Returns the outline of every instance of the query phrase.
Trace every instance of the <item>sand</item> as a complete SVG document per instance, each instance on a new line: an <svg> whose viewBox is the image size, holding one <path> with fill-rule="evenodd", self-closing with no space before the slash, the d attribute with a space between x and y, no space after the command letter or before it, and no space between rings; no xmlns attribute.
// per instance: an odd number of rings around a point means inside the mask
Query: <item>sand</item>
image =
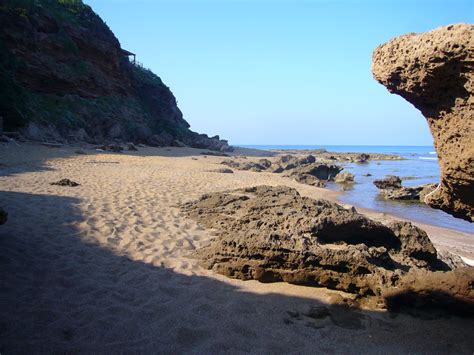
<svg viewBox="0 0 474 355"><path fill-rule="evenodd" d="M0 228L0 303L2 316L0 320L0 353L77 352L212 353L368 353L439 352L472 353L474 326L472 320L455 317L429 319L372 310L356 311L334 311L330 319L316 320L306 315L313 306L330 304L344 296L341 292L282 283L264 284L253 281L232 280L203 269L189 254L209 240L212 234L184 216L178 207L180 203L198 198L203 193L263 184L292 186L306 196L336 200L336 192L300 184L277 174L242 171L226 174L212 172L224 158L200 155L202 151L186 148L140 148L138 152L117 154L88 151L88 155L76 155L74 147L52 148L23 143L19 146L11 144L0 146L0 204L9 214L9 221ZM438 248L451 250L465 258L474 259L474 235L418 224L427 231ZM68 178L79 183L77 187L53 186L49 183ZM371 211L362 210L375 218L387 221L395 217ZM246 150L244 154L257 156L259 152Z"/></svg>

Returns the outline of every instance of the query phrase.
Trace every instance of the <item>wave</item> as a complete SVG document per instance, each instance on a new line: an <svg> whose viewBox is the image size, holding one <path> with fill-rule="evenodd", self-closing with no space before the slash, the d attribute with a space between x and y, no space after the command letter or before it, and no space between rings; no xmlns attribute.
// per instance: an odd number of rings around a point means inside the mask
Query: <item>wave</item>
<svg viewBox="0 0 474 355"><path fill-rule="evenodd" d="M431 157L419 157L419 159L426 160L439 160L437 158Z"/></svg>
<svg viewBox="0 0 474 355"><path fill-rule="evenodd" d="M436 152L429 152L429 154L434 155L436 155Z"/></svg>

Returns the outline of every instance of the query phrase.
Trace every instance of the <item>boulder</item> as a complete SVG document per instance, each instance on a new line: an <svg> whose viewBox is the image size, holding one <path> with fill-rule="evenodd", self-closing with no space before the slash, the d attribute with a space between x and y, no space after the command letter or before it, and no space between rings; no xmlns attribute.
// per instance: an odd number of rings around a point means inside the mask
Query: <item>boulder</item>
<svg viewBox="0 0 474 355"><path fill-rule="evenodd" d="M402 187L401 184L402 180L397 176L391 175L389 175L383 179L375 180L374 179L373 183L378 189L398 189Z"/></svg>
<svg viewBox="0 0 474 355"><path fill-rule="evenodd" d="M370 158L370 155L368 154L363 153L355 157L354 162L359 163L363 163L367 162Z"/></svg>
<svg viewBox="0 0 474 355"><path fill-rule="evenodd" d="M229 159L227 159L221 162L222 166L223 165L229 166L227 167L238 169L240 168L240 163L236 161Z"/></svg>
<svg viewBox="0 0 474 355"><path fill-rule="evenodd" d="M355 178L354 174L353 174L349 172L341 172L336 175L335 180L336 183L348 184L349 183L354 183L354 178Z"/></svg>
<svg viewBox="0 0 474 355"><path fill-rule="evenodd" d="M132 143L129 143L128 146L127 150L130 151L138 151L137 147Z"/></svg>
<svg viewBox="0 0 474 355"><path fill-rule="evenodd" d="M397 182L402 181L397 177L392 177L382 180L375 180L374 183L381 191L380 192L383 198L391 200L412 200L416 201L425 202L427 196L434 191L435 191L438 184L428 184L411 187L399 186Z"/></svg>
<svg viewBox="0 0 474 355"><path fill-rule="evenodd" d="M390 188L386 189L382 189L380 192L383 198L391 200L419 200L419 195L422 189L422 187L399 187L401 188L396 188L394 189Z"/></svg>
<svg viewBox="0 0 474 355"><path fill-rule="evenodd" d="M321 180L325 180L327 181L334 180L335 176L342 170L342 167L334 164L320 163L313 163L311 164L303 165L293 169L288 174L292 176L297 175L311 175Z"/></svg>
<svg viewBox="0 0 474 355"><path fill-rule="evenodd" d="M306 174L298 174L294 176L294 178L297 182L321 188L325 188L326 184L325 182L312 175Z"/></svg>
<svg viewBox="0 0 474 355"><path fill-rule="evenodd" d="M272 166L272 162L270 160L266 159L260 159L257 163L266 169L270 168Z"/></svg>
<svg viewBox="0 0 474 355"><path fill-rule="evenodd" d="M399 222L386 226L357 213L354 209L346 209L335 203L321 199L317 200L302 196L294 189L286 187L257 186L228 192L207 194L199 200L182 205L182 209L192 218L216 232L216 237L206 246L196 251L195 256L201 259L206 267L229 277L245 280L255 279L264 282L284 281L291 283L326 287L366 296L381 296L385 288L395 287L403 276L414 270L436 271L450 269L437 258L437 253L426 233L408 222Z"/></svg>
<svg viewBox="0 0 474 355"><path fill-rule="evenodd" d="M80 184L69 179L65 178L65 179L58 180L60 181L50 183L50 185L64 186L73 187L79 186Z"/></svg>
<svg viewBox="0 0 474 355"><path fill-rule="evenodd" d="M473 102L474 82L474 71L472 65L474 58L474 26L469 24L456 24L443 27L421 34L411 33L395 38L376 48L373 54L372 67L374 78L386 87L392 93L400 95L419 109L426 118L433 136L441 172L441 179L439 187L426 197L426 203L435 208L441 209L455 216L470 221L474 221L474 106Z"/></svg>

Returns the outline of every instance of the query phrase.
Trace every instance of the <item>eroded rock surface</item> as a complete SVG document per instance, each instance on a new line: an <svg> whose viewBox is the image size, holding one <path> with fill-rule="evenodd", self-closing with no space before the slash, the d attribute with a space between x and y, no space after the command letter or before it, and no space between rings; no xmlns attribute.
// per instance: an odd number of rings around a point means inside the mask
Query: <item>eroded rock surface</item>
<svg viewBox="0 0 474 355"><path fill-rule="evenodd" d="M309 155L301 157L297 157L292 155L283 155L273 162L268 159L261 159L256 162L250 161L241 162L231 159L226 159L220 163L234 169L258 172L263 171L282 174L292 178L299 182L313 186L320 187L325 187L325 181L334 180L335 176L344 168L330 162L317 162L313 155Z"/></svg>
<svg viewBox="0 0 474 355"><path fill-rule="evenodd" d="M441 182L439 188L426 198L426 202L433 207L441 209L453 215L470 221L474 220L474 102L473 94L474 88L474 25L457 24L439 28L425 33L417 34L411 33L395 38L376 48L373 54L372 70L375 79L385 86L392 93L400 95L419 109L426 118L433 136L441 170Z"/></svg>
<svg viewBox="0 0 474 355"><path fill-rule="evenodd" d="M341 172L336 175L335 180L336 183L349 184L350 184L354 183L355 175L349 172Z"/></svg>
<svg viewBox="0 0 474 355"><path fill-rule="evenodd" d="M426 197L436 190L439 184L427 184L416 186L409 187L401 185L402 181L400 177L391 175L390 175L382 179L374 180L374 184L380 191L380 195L385 199L392 200L396 200L419 201L425 203Z"/></svg>
<svg viewBox="0 0 474 355"><path fill-rule="evenodd" d="M341 290L364 296L382 296L384 288L395 288L406 274L414 270L424 270L428 272L439 270L449 270L448 266L438 259L436 250L425 232L407 222L397 222L387 226L367 218L353 209L346 209L335 203L321 199L316 200L302 196L294 189L286 187L259 186L234 191L204 195L200 200L182 205L183 210L200 223L215 230L217 237L207 246L197 251L195 255L201 259L206 267L229 277L245 280L255 279L264 282L286 281L290 283L320 286Z"/></svg>

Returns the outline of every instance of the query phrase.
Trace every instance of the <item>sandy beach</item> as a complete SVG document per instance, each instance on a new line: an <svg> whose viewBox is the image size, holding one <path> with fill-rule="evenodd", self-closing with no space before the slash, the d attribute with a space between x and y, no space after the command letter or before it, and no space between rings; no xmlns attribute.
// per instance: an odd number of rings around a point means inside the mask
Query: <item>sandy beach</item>
<svg viewBox="0 0 474 355"><path fill-rule="evenodd" d="M6 144L0 147L0 203L9 214L8 222L0 228L0 272L1 288L0 353L54 352L239 353L472 353L474 347L472 318L427 318L370 310L343 310L334 306L333 315L323 323L308 316L312 307L337 303L341 298L351 296L337 291L278 283L267 284L229 279L204 269L189 254L209 241L212 233L184 215L178 206L206 193L265 184L293 186L304 196L337 200L338 192L302 184L278 174L235 170L233 174L215 173L224 157L203 155L201 150L186 148L158 148L142 147L137 151L118 154L86 150L86 155L75 154L77 147L52 148L26 143L20 145ZM474 235L423 224L414 223L427 232L438 249L450 251L468 260L474 260ZM384 223L397 218L375 211L358 210ZM76 187L53 186L49 183L68 178L80 184ZM258 151L238 151L249 158L260 155Z"/></svg>

